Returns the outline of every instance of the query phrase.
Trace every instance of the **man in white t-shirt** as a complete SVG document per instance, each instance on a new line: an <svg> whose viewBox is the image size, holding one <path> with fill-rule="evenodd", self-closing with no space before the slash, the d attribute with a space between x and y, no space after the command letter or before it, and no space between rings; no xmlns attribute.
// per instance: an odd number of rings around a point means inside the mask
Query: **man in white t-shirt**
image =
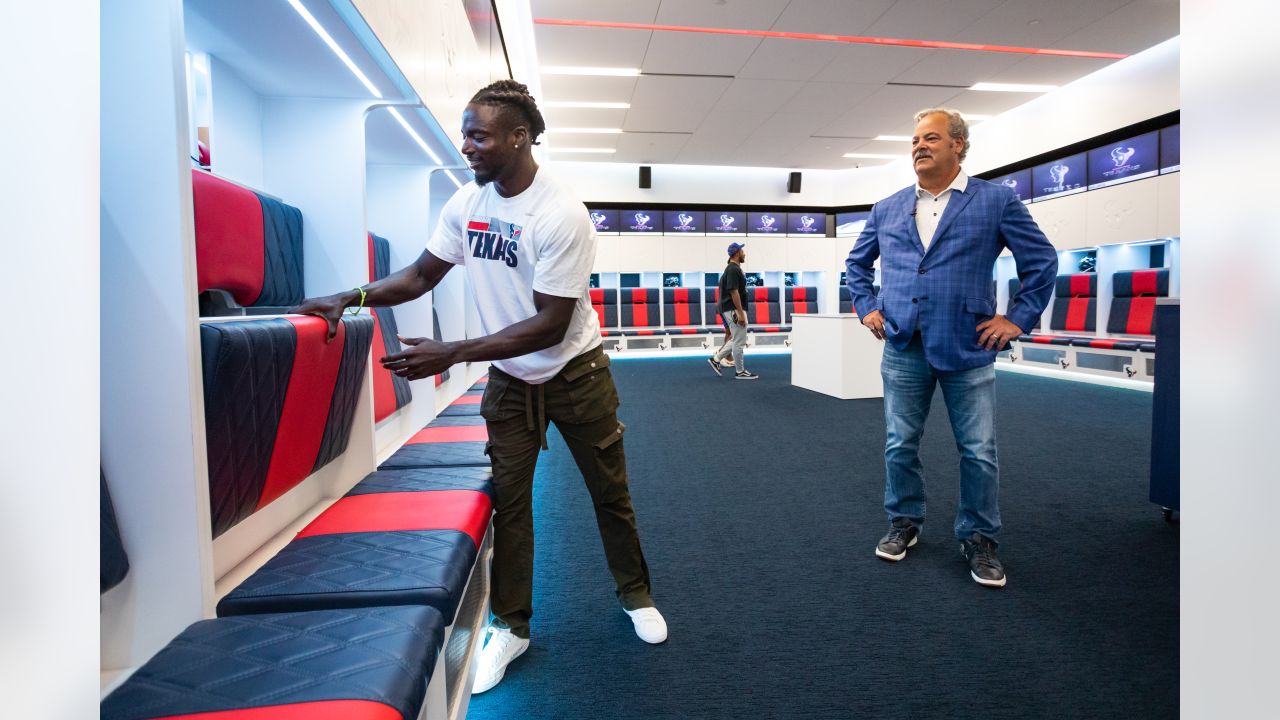
<svg viewBox="0 0 1280 720"><path fill-rule="evenodd" d="M652 603L648 570L641 549L629 492L623 443L624 426L616 418L618 399L587 288L596 250L596 235L585 206L534 161L530 149L546 125L525 85L504 79L477 92L462 116L463 151L477 179L448 200L435 231L416 262L382 280L348 292L307 301L293 311L326 317L332 334L343 309L356 305L391 306L417 298L431 290L455 264L465 267L473 289L483 336L455 342L400 338L409 349L383 358L384 365L399 375L413 380L434 375L459 362L492 361L481 409L489 434L495 506L491 598L492 623L479 660L473 693L486 691L500 681L508 664L528 648L532 600L533 543L532 486L538 453L546 447L546 421L555 423L579 466L595 507L597 521L618 597L641 640L662 643L668 634L665 621Z"/></svg>

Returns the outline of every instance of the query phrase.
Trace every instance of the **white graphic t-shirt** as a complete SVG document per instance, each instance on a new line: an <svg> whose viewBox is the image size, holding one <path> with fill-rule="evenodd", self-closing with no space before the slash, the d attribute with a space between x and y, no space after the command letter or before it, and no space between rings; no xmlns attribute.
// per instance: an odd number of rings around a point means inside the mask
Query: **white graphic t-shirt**
<svg viewBox="0 0 1280 720"><path fill-rule="evenodd" d="M597 314L591 306L588 289L596 252L596 234L586 208L566 187L550 176L546 169L539 169L531 186L512 198L503 198L492 183L482 187L473 182L460 189L447 203L426 249L440 259L465 267L474 290L482 332L487 336L536 315L533 292L578 300L570 325L561 343L534 353L493 362L501 371L532 384L541 384L556 375L571 359L602 342Z"/></svg>

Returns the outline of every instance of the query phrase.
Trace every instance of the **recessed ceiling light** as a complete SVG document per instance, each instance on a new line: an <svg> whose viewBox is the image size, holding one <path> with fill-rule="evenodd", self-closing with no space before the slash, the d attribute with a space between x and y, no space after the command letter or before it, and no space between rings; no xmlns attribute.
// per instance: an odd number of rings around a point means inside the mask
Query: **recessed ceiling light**
<svg viewBox="0 0 1280 720"><path fill-rule="evenodd" d="M979 82L972 86L970 90L981 91L1004 92L1037 93L1044 93L1056 90L1059 86L1051 85L1003 83Z"/></svg>
<svg viewBox="0 0 1280 720"><path fill-rule="evenodd" d="M542 106L546 108L569 108L592 109L629 109L631 104L623 102L600 102L578 101L543 101Z"/></svg>
<svg viewBox="0 0 1280 720"><path fill-rule="evenodd" d="M905 142L909 142L913 139L909 136L891 135L880 135L874 138L875 140L884 141Z"/></svg>
<svg viewBox="0 0 1280 720"><path fill-rule="evenodd" d="M624 132L621 128L549 128L545 131L549 134L620 134Z"/></svg>
<svg viewBox="0 0 1280 720"><path fill-rule="evenodd" d="M294 9L356 77L375 97L380 99L383 97L381 93L356 65L353 61L311 13L299 0L287 0Z"/></svg>
<svg viewBox="0 0 1280 720"><path fill-rule="evenodd" d="M540 68L543 74L558 75L616 76L628 77L641 75L641 70L636 68L600 67L570 66L544 66Z"/></svg>
<svg viewBox="0 0 1280 720"><path fill-rule="evenodd" d="M616 153L616 149L610 148L549 148L548 152L559 153L580 153L603 154L611 154Z"/></svg>
<svg viewBox="0 0 1280 720"><path fill-rule="evenodd" d="M874 153L870 153L850 152L843 155L844 158L863 159L903 159L908 157L907 153L894 154Z"/></svg>

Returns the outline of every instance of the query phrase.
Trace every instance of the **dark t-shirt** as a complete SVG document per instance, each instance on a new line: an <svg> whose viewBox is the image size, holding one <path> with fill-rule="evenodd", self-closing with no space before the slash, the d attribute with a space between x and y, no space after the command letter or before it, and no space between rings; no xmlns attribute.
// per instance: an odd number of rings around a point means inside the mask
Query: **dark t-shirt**
<svg viewBox="0 0 1280 720"><path fill-rule="evenodd" d="M748 294L745 276L738 264L730 262L722 274L719 281L719 308L722 312L736 310L731 295L731 291L737 289L744 310L748 309Z"/></svg>

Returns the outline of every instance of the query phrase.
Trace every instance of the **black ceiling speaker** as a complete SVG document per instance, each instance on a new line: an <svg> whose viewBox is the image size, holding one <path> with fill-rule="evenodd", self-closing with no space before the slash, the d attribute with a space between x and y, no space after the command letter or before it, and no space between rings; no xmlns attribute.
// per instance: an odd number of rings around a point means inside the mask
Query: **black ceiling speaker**
<svg viewBox="0 0 1280 720"><path fill-rule="evenodd" d="M801 172L795 171L789 174L787 189L789 193L801 193Z"/></svg>
<svg viewBox="0 0 1280 720"><path fill-rule="evenodd" d="M651 166L639 166L639 188L644 189L650 189L652 184L652 179Z"/></svg>

